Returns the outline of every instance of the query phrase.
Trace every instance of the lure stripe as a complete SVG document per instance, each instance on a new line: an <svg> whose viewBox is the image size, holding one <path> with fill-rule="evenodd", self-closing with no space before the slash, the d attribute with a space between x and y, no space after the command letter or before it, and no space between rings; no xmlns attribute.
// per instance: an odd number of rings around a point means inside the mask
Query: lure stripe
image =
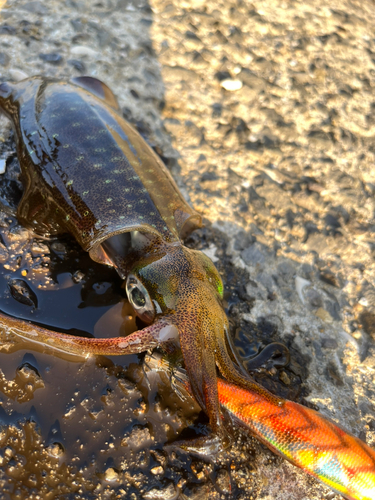
<svg viewBox="0 0 375 500"><path fill-rule="evenodd" d="M315 411L290 401L285 401L279 406L266 398L250 390L241 388L222 379L218 379L218 390L220 403L229 413L232 419L239 423L275 452L318 479L349 500L375 500L375 451L357 438L347 433Z"/></svg>

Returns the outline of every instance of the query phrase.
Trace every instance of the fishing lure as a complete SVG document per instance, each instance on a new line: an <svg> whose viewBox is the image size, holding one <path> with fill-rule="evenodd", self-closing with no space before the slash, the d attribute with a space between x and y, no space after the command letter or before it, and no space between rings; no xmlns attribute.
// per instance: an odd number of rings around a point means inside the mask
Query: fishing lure
<svg viewBox="0 0 375 500"><path fill-rule="evenodd" d="M375 451L359 439L341 429L334 423L326 419L316 411L284 399L282 405L276 405L257 391L242 388L219 377L217 383L220 406L225 410L223 414L233 423L239 425L257 438L270 449L307 473L313 476L349 500L375 500ZM184 370L170 363L166 357L153 352L152 356L147 356L146 363L151 368L171 373L172 383L179 393L183 390L190 393L189 381Z"/></svg>
<svg viewBox="0 0 375 500"><path fill-rule="evenodd" d="M27 338L76 354L100 354L105 355L138 353L168 342L179 340L192 391L199 404L208 414L213 431L226 443L228 438L223 428L218 398L216 365L228 380L258 392L275 405L281 401L239 372L227 341L228 321L222 305L223 283L213 263L204 253L186 248L180 240L201 225L201 217L183 198L165 166L143 139L122 117L115 97L105 84L94 78L83 77L64 82L37 76L17 83L1 83L0 88L0 108L10 119L14 128L24 193L17 210L18 221L39 235L71 233L94 261L114 266L121 277L125 279L128 298L136 313L148 326L124 338L90 339L61 334L1 315L0 322Z"/></svg>

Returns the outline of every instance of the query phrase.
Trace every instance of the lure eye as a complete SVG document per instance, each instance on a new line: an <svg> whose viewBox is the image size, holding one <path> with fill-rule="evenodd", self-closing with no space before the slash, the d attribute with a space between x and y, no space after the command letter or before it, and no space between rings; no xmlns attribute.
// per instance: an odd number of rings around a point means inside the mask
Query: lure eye
<svg viewBox="0 0 375 500"><path fill-rule="evenodd" d="M126 285L126 290L129 301L136 313L143 321L147 323L151 323L154 319L155 315L155 308L151 300L150 296L148 292L140 280L134 275L130 274L127 278Z"/></svg>

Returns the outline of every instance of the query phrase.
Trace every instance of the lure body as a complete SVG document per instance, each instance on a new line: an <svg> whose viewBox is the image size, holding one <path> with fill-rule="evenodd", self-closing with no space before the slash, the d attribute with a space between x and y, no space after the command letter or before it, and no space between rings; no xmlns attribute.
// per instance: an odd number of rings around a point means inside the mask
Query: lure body
<svg viewBox="0 0 375 500"><path fill-rule="evenodd" d="M239 387L222 379L218 379L218 389L220 405L227 410L234 421L248 430L273 451L282 456L292 463L318 479L349 500L375 500L375 451L359 439L347 433L335 424L321 416L318 412L293 402L285 400L281 406L276 406L256 393Z"/></svg>
<svg viewBox="0 0 375 500"><path fill-rule="evenodd" d="M198 402L208 414L213 431L227 442L227 437L223 430L217 391L217 365L224 376L234 382L256 389L274 402L278 399L239 373L233 362L233 355L227 342L228 322L221 303L223 292L222 280L211 260L201 252L187 249L180 240L201 224L201 217L185 201L165 166L141 137L121 116L116 99L108 87L98 80L88 77L77 78L68 83L37 76L14 84L4 83L0 85L0 108L10 119L15 131L24 192L17 212L19 221L40 235L71 233L95 261L112 265L125 280L128 297L138 316L149 326L125 338L109 339L87 339L56 333L1 315L1 322L27 338L77 354L119 354L143 352L157 345L176 340L177 334L193 393Z"/></svg>
<svg viewBox="0 0 375 500"><path fill-rule="evenodd" d="M224 415L233 423L240 426L258 439L274 452L319 480L349 500L375 500L375 451L359 439L348 433L315 411L296 403L283 399L276 405L257 391L242 388L221 378L217 378L219 402L224 411ZM184 370L171 363L168 357L154 353L146 358L146 363L150 368L170 373L173 387L179 392L190 394L191 390Z"/></svg>

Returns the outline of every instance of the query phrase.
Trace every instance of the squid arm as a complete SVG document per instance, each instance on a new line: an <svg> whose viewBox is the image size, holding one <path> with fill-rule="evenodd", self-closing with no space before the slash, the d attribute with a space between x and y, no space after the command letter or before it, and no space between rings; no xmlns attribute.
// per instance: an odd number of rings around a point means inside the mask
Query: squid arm
<svg viewBox="0 0 375 500"><path fill-rule="evenodd" d="M0 312L0 329L10 332L29 341L49 346L57 350L84 357L92 355L123 355L140 353L167 343L178 335L177 328L166 321L168 320L161 320L147 327L132 333L126 337L107 338L85 338L57 332L39 326L24 320L14 318Z"/></svg>

